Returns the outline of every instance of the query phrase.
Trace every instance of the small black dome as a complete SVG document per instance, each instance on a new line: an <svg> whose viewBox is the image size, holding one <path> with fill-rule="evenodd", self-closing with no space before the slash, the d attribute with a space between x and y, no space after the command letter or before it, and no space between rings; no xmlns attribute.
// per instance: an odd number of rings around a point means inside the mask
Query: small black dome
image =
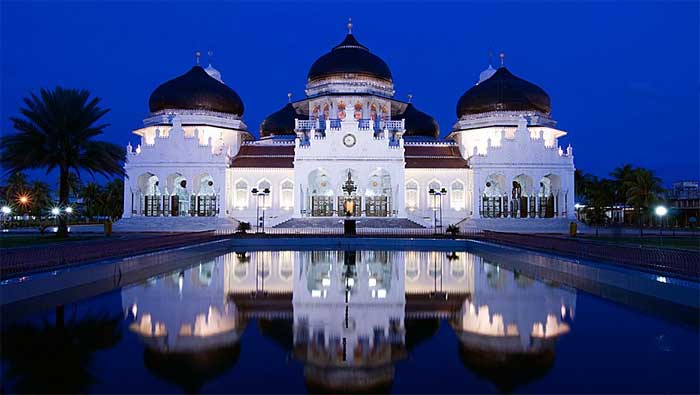
<svg viewBox="0 0 700 395"><path fill-rule="evenodd" d="M547 114L551 113L551 104L549 96L542 88L518 77L509 72L505 67L500 67L492 76L465 92L458 101L456 110L458 119L465 115L496 111L537 111Z"/></svg>
<svg viewBox="0 0 700 395"><path fill-rule="evenodd" d="M328 53L322 56L315 61L311 67L307 77L308 81L317 79L336 74L354 73L368 75L392 82L392 75L387 64L380 58L372 53L364 46L357 41L350 32L340 44L335 47Z"/></svg>
<svg viewBox="0 0 700 395"><path fill-rule="evenodd" d="M396 117L398 119L405 118L405 129L404 136L423 136L437 138L439 135L439 125L433 117L415 108L412 103L409 102L404 112Z"/></svg>
<svg viewBox="0 0 700 395"><path fill-rule="evenodd" d="M287 135L295 135L295 118L305 120L309 118L306 115L297 113L291 102L289 103L281 109L271 114L264 119L260 126L260 137Z"/></svg>
<svg viewBox="0 0 700 395"><path fill-rule="evenodd" d="M238 94L231 88L213 78L201 66L194 66L186 73L162 84L155 89L149 98L149 106L151 113L167 109L197 109L234 114L242 116L244 111L244 105Z"/></svg>

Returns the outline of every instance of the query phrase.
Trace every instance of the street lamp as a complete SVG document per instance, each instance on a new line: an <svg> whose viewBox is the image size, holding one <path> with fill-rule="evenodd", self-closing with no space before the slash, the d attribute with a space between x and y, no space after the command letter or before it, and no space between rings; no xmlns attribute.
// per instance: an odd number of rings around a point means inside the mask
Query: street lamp
<svg viewBox="0 0 700 395"><path fill-rule="evenodd" d="M257 220L256 233L264 233L264 228L265 206L265 200L266 196L270 194L269 188L264 188L263 190L259 190L256 188L252 188L251 192L256 198L256 216ZM262 217L260 214L260 199L262 199Z"/></svg>
<svg viewBox="0 0 700 395"><path fill-rule="evenodd" d="M438 229L442 230L442 196L447 193L447 190L444 188L437 190L433 188L429 188L428 194L433 197L433 213L434 225L435 233L438 233ZM438 223L438 210L439 212L439 226Z"/></svg>
<svg viewBox="0 0 700 395"><path fill-rule="evenodd" d="M56 207L53 207L51 210L51 214L55 216L58 216L60 213L60 208Z"/></svg>
<svg viewBox="0 0 700 395"><path fill-rule="evenodd" d="M655 214L659 217L660 231L660 236L662 235L663 225L663 217L668 213L668 209L664 206L657 206L655 209Z"/></svg>
<svg viewBox="0 0 700 395"><path fill-rule="evenodd" d="M1 210L2 214L3 230L6 220L7 216L8 217L12 210L11 209L9 206L2 206Z"/></svg>
<svg viewBox="0 0 700 395"><path fill-rule="evenodd" d="M71 208L70 206L65 208L65 212L68 214L72 214L73 212L72 206Z"/></svg>

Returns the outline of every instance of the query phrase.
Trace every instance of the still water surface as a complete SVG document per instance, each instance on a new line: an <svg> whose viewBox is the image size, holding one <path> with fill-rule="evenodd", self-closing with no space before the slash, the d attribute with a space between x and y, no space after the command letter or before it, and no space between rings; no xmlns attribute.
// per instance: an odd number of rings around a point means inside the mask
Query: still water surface
<svg viewBox="0 0 700 395"><path fill-rule="evenodd" d="M533 278L509 269L507 263L466 252L432 251L240 251L184 262L182 269L95 297L20 319L4 318L2 328L2 392L77 392L110 393L236 392L246 393L367 392L424 393L543 392L698 392L698 327L672 321L543 279Z"/></svg>

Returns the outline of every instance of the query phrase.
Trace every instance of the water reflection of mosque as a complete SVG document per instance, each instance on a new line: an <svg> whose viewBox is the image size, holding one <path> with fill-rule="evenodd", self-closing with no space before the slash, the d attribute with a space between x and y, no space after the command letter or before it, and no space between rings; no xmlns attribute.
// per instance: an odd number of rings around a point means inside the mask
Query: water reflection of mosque
<svg viewBox="0 0 700 395"><path fill-rule="evenodd" d="M238 357L240 336L250 319L257 319L263 335L278 342L303 363L305 380L310 391L355 392L387 392L393 384L395 363L407 357L415 346L436 334L440 319L447 319L458 336L461 360L474 373L491 381L501 390L506 391L546 373L553 365L555 339L568 332L574 315L576 299L574 291L552 286L503 269L467 252L341 251L266 251L230 253L182 272L176 272L124 290L122 294L123 305L133 320L130 329L145 342L145 364L155 375L169 380L190 391L195 391L206 382L234 365Z"/></svg>

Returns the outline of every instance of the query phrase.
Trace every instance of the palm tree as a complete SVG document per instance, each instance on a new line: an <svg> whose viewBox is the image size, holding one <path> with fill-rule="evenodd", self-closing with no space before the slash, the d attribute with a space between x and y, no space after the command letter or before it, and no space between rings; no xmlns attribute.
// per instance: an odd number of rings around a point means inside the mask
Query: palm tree
<svg viewBox="0 0 700 395"><path fill-rule="evenodd" d="M80 196L83 200L83 215L88 218L92 218L100 214L101 203L102 187L98 184L94 182L89 182L84 185L80 192Z"/></svg>
<svg viewBox="0 0 700 395"><path fill-rule="evenodd" d="M64 208L68 202L70 172L83 170L94 176L95 173L106 176L117 175L125 175L122 163L125 159L125 150L116 144L95 140L108 125L96 123L110 110L99 107L100 98L95 97L91 98L87 90L68 89L57 87L53 90L41 89L39 96L32 94L24 100L25 107L20 109L23 118L11 118L17 133L3 137L0 143L0 164L9 172L15 172L27 169L44 168L49 172L55 169L59 169L59 204ZM68 236L66 216L59 216L58 236Z"/></svg>
<svg viewBox="0 0 700 395"><path fill-rule="evenodd" d="M598 227L605 224L607 220L606 213L614 202L614 190L613 181L606 179L597 180L597 177L589 187L588 211L590 222L596 226L596 237L598 234Z"/></svg>
<svg viewBox="0 0 700 395"><path fill-rule="evenodd" d="M634 166L628 163L617 167L609 174L613 179L613 185L615 190L614 203L616 205L623 205L627 203L628 187L629 183L634 180L636 170Z"/></svg>
<svg viewBox="0 0 700 395"><path fill-rule="evenodd" d="M105 214L109 216L111 220L114 220L121 217L123 213L124 185L123 179L114 179L106 184L104 190L104 197L103 201Z"/></svg>
<svg viewBox="0 0 700 395"><path fill-rule="evenodd" d="M22 172L13 172L8 176L3 198L7 203L16 207L16 211L21 214L25 213L27 210L27 205L19 202L18 200L20 196L28 195L29 184L28 177Z"/></svg>
<svg viewBox="0 0 700 395"><path fill-rule="evenodd" d="M31 209L31 212L37 215L41 218L42 215L51 204L51 195L49 186L47 183L39 181L35 181L31 183L29 190L31 197L30 205Z"/></svg>
<svg viewBox="0 0 700 395"><path fill-rule="evenodd" d="M626 183L627 193L627 203L632 205L637 212L637 220L640 231L640 235L643 235L642 222L642 217L643 209L647 209L654 203L659 200L658 195L663 191L661 179L650 170L642 168L637 168L634 172L634 177Z"/></svg>

